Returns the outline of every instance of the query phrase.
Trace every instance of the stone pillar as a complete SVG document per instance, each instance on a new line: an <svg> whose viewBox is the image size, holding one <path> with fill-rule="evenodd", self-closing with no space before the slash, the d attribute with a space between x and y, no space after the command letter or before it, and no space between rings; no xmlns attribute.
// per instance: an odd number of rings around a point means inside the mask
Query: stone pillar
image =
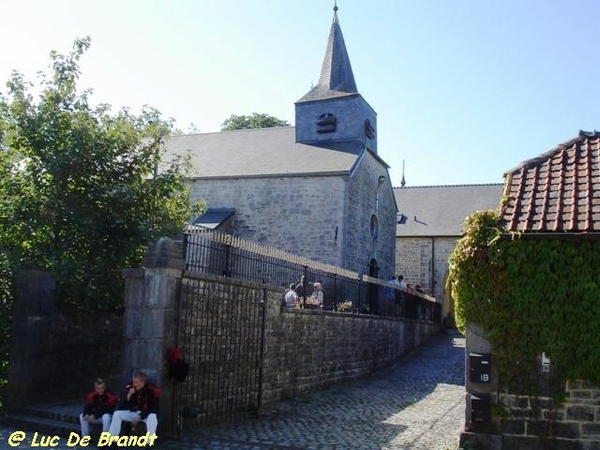
<svg viewBox="0 0 600 450"><path fill-rule="evenodd" d="M46 353L51 344L49 339L52 329L52 320L54 312L54 299L56 284L54 277L48 272L36 270L29 270L18 273L15 299L13 307L13 316L10 349L10 362L8 376L7 404L9 412L13 413L18 412L39 398L48 387L48 382L45 378L46 371L40 361Z"/></svg>
<svg viewBox="0 0 600 450"><path fill-rule="evenodd" d="M174 382L168 375L167 353L169 348L174 347L176 342L176 309L182 276L185 265L181 249L170 239L163 237L153 244L145 255L143 262L145 269L126 269L123 274L126 278L125 289L124 343L123 362L123 384L130 381L132 373L140 369L147 374L150 381L160 386L162 391L160 402L159 427L159 435L174 435L176 431L176 418L172 415Z"/></svg>
<svg viewBox="0 0 600 450"><path fill-rule="evenodd" d="M466 328L465 371L466 406L465 415L465 430L460 437L460 447L479 448L483 450L497 450L502 448L500 435L494 425L490 407L497 402L496 394L499 385L498 372L495 367L492 353L494 348L487 337L483 328L477 324L469 323ZM481 421L481 415L474 413L476 409L483 410L488 410L489 418Z"/></svg>

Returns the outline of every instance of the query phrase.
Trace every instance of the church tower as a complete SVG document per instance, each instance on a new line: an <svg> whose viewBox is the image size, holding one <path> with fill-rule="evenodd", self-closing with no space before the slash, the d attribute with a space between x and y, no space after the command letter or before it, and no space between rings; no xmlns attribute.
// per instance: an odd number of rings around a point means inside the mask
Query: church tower
<svg viewBox="0 0 600 450"><path fill-rule="evenodd" d="M318 84L295 103L295 118L296 142L350 152L358 154L365 147L377 154L376 113L358 92L339 22L337 14L338 7L335 5L333 19Z"/></svg>

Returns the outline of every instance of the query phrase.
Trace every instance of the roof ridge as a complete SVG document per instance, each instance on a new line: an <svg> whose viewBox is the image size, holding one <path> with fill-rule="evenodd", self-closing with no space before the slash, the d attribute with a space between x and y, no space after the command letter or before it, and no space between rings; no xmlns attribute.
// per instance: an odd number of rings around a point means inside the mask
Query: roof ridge
<svg viewBox="0 0 600 450"><path fill-rule="evenodd" d="M294 124L287 126L266 127L258 128L251 128L232 130L209 131L207 132L185 133L179 134L172 134L168 137L190 136L194 136L214 134L232 133L239 132L249 132L266 130L295 128Z"/></svg>
<svg viewBox="0 0 600 450"><path fill-rule="evenodd" d="M570 147L576 143L589 138L600 138L600 132L596 131L589 131L579 130L578 135L560 143L549 150L535 157L523 161L513 168L504 172L505 175L517 172L522 169L521 168L536 164L541 161L547 160L550 157L555 153L567 147Z"/></svg>
<svg viewBox="0 0 600 450"><path fill-rule="evenodd" d="M411 186L403 186L405 187L398 186L392 188L394 189L405 190L409 189L424 188L429 188L452 187L470 187L493 186L502 186L505 184L500 182L501 183L483 183L461 184L456 184L452 185L448 184L438 185L433 185Z"/></svg>

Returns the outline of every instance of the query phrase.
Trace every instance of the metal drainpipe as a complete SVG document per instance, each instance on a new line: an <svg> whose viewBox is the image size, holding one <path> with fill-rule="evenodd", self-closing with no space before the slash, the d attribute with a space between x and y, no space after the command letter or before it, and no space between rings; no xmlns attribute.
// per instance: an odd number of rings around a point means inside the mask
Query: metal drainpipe
<svg viewBox="0 0 600 450"><path fill-rule="evenodd" d="M434 296L435 296L435 248L435 241L433 237L431 238L432 248L432 252L431 273L431 291Z"/></svg>

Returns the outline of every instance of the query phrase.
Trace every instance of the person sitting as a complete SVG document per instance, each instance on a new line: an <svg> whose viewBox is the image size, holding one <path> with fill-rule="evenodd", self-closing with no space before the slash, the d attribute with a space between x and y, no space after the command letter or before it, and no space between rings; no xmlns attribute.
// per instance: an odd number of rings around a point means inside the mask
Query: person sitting
<svg viewBox="0 0 600 450"><path fill-rule="evenodd" d="M102 424L102 431L108 431L109 427L111 423L112 415L117 405L118 400L116 395L107 389L106 383L103 379L99 378L94 381L94 390L88 393L83 411L79 416L81 431L81 436L89 436L90 432L90 424Z"/></svg>
<svg viewBox="0 0 600 450"><path fill-rule="evenodd" d="M142 371L138 371L133 374L132 383L125 386L125 397L119 408L114 412L110 426L109 433L113 436L119 435L121 431L121 426L123 421L130 422L133 430L140 421L146 423L147 432L151 435L155 435L158 427L158 412L159 400L155 392L149 385L146 374Z"/></svg>
<svg viewBox="0 0 600 450"><path fill-rule="evenodd" d="M289 289L285 295L285 300L286 306L290 308L294 308L297 305L299 297L295 290L295 284L293 283L289 285Z"/></svg>

